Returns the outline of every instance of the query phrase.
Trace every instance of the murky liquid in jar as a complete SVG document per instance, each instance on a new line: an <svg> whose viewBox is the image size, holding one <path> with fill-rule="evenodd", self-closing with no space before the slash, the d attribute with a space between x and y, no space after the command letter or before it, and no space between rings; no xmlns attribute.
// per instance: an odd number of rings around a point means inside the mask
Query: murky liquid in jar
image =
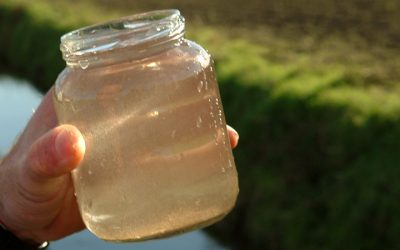
<svg viewBox="0 0 400 250"><path fill-rule="evenodd" d="M89 68L66 79L62 91L56 89L55 97L56 111L62 123L73 124L81 130L85 138L87 149L83 162L73 174L77 198L83 219L87 227L98 236L106 240L117 241L140 240L168 235L208 225L226 215L234 204L237 196L237 177L226 128L218 89L209 58L201 62L188 56L171 56L171 52L155 62L128 63L103 69ZM98 76L99 81L93 81L94 76Z"/></svg>

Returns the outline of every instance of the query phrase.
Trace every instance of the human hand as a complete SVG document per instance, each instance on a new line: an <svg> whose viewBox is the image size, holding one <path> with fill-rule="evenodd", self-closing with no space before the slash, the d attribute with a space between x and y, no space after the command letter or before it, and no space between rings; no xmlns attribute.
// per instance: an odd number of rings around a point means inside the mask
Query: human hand
<svg viewBox="0 0 400 250"><path fill-rule="evenodd" d="M46 95L22 134L13 148L0 164L0 221L15 235L21 239L32 242L39 243L46 241L56 240L81 230L85 227L80 216L74 193L70 172L80 164L85 152L85 142L78 129L70 125L63 125L59 126L52 101L52 89ZM239 136L233 128L227 126L232 148L237 146Z"/></svg>
<svg viewBox="0 0 400 250"><path fill-rule="evenodd" d="M78 166L84 155L85 145L82 135L76 128L70 125L62 125L57 127L58 123L52 101L52 90L46 95L12 150L8 153L1 163L0 168L0 220L5 227L18 237L27 241L39 243L46 241L59 239L84 228L77 206L70 175L70 171Z"/></svg>

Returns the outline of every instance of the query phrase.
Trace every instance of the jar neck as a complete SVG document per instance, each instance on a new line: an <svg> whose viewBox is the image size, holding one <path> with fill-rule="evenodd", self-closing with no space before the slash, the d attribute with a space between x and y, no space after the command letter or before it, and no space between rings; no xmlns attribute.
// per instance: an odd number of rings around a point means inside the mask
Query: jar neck
<svg viewBox="0 0 400 250"><path fill-rule="evenodd" d="M94 66L102 64L110 64L122 61L143 58L165 50L176 44L184 36L184 19L178 10L160 10L130 16L101 24L86 27L73 31L62 36L60 48L64 59L68 67L85 69Z"/></svg>

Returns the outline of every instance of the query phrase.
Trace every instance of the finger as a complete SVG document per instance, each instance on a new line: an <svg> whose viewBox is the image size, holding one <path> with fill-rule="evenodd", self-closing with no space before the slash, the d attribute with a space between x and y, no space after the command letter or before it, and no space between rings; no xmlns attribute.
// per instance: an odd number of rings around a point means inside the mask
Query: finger
<svg viewBox="0 0 400 250"><path fill-rule="evenodd" d="M82 159L85 151L85 144L82 136L78 129L70 125L62 125L50 131L36 141L32 146L28 154L26 161L27 168L26 170L31 176L33 178L42 180L61 176L68 173L78 165Z"/></svg>
<svg viewBox="0 0 400 250"><path fill-rule="evenodd" d="M47 199L53 195L58 191L68 175L70 171L77 167L83 158L85 150L85 145L83 137L79 131L74 127L70 125L62 125L51 130L37 140L31 147L20 170L20 185L31 197L35 197L39 200Z"/></svg>
<svg viewBox="0 0 400 250"><path fill-rule="evenodd" d="M53 100L53 93L54 89L52 87L42 100L41 104L37 108L30 120L23 133L22 134L18 143L21 144L16 148L23 149L28 148L31 144L33 142L37 140L51 129L56 127L58 123L57 117L54 109Z"/></svg>
<svg viewBox="0 0 400 250"><path fill-rule="evenodd" d="M230 140L230 143L232 148L236 148L238 144L239 139L239 135L236 130L231 127L232 126L227 125L227 129Z"/></svg>
<svg viewBox="0 0 400 250"><path fill-rule="evenodd" d="M57 215L49 226L45 228L43 240L48 240L52 241L60 238L60 235L65 236L81 230L85 228L85 226L82 220L74 193L74 188L70 185L63 201L64 205L62 206L69 209L62 209Z"/></svg>
<svg viewBox="0 0 400 250"><path fill-rule="evenodd" d="M33 225L39 229L49 224L60 210L67 191L72 188L69 172L73 169L78 166L83 157L85 149L85 145L81 134L75 127L68 125L63 125L52 130L40 137L36 141L29 149L27 153L19 164L14 165L16 168L9 168L11 178L9 185L11 187L9 191L10 195L7 205L4 209L4 217L7 221L3 221L11 230L15 231L28 230Z"/></svg>

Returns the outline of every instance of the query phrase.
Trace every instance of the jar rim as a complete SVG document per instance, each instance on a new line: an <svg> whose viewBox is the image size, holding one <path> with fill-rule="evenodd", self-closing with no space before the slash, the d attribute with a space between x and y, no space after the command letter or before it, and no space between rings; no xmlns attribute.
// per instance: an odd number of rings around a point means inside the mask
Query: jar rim
<svg viewBox="0 0 400 250"><path fill-rule="evenodd" d="M159 10L136 14L85 27L75 30L65 34L61 37L60 49L62 52L64 60L70 65L77 64L77 61L84 59L88 57L92 57L98 53L129 47L142 45L149 42L156 43L161 40L167 40L176 39L182 37L184 32L184 19L179 10L173 9L167 9L165 10Z"/></svg>

